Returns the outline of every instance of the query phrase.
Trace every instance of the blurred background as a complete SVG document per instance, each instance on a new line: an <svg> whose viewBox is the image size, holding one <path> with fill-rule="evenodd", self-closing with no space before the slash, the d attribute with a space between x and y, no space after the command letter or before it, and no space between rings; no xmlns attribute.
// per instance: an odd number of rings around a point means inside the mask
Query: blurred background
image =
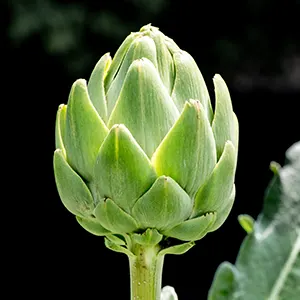
<svg viewBox="0 0 300 300"><path fill-rule="evenodd" d="M234 263L240 244L245 236L237 221L237 216L244 212L256 218L262 208L264 192L272 175L268 165L274 160L283 165L285 150L300 139L299 111L300 91L300 29L299 24L300 0L203 1L145 0L104 1L80 0L75 1L49 0L0 1L2 64L5 76L5 87L15 113L8 120L14 120L17 135L15 152L23 160L17 160L17 167L22 168L23 174L12 180L19 187L12 190L14 209L22 215L10 223L12 244L13 264L9 270L11 281L17 284L10 294L29 295L40 299L57 297L93 299L129 299L129 272L127 258L122 254L114 253L104 247L103 238L93 236L82 229L71 214L61 204L54 181L52 162L54 147L54 127L56 112L59 104L66 103L71 85L78 78L88 78L95 64L104 53L110 52L112 56L126 36L146 24L152 23L194 57L206 81L213 101L214 97L212 79L215 73L220 73L227 83L231 93L234 108L240 123L240 141L239 158L236 179L237 192L236 201L229 218L219 230L208 235L186 254L179 256L166 256L164 268L163 285L171 285L175 287L180 300L205 299L217 267L224 260Z"/></svg>

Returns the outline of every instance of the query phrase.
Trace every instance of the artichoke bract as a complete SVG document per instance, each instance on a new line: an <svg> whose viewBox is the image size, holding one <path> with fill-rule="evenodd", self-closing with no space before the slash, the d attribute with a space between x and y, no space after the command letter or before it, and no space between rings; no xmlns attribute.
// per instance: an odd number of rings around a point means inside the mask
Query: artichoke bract
<svg viewBox="0 0 300 300"><path fill-rule="evenodd" d="M108 237L110 244L121 245L130 239L142 244L158 244L162 239L171 238L183 241L196 241L220 227L230 213L235 197L235 188L234 181L237 162L238 142L238 121L233 110L229 92L225 82L220 75L215 75L213 79L215 90L215 102L213 110L208 91L200 71L191 55L180 49L174 41L166 36L157 28L147 24L139 32L131 33L123 42L112 59L108 53L102 56L92 72L88 82L80 78L72 85L67 105L60 105L57 113L56 126L56 150L54 154L54 169L57 188L61 199L66 208L72 213L83 228L96 235Z"/></svg>

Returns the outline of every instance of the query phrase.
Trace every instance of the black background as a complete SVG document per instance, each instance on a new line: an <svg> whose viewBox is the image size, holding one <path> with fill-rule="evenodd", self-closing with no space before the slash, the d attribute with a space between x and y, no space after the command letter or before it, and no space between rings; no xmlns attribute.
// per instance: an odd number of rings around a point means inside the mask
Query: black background
<svg viewBox="0 0 300 300"><path fill-rule="evenodd" d="M217 267L224 259L234 263L240 245L245 235L237 221L237 216L244 212L256 218L262 207L264 191L272 175L269 169L269 163L274 160L283 164L285 150L300 139L299 127L299 112L300 82L293 86L284 86L280 80L274 83L245 86L236 79L238 74L257 75L272 78L283 75L282 60L287 55L300 55L299 19L300 1L189 1L73 1L25 1L1 2L2 72L4 79L2 90L4 130L9 135L4 145L4 165L8 164L9 169L4 176L7 180L5 202L9 208L2 213L6 220L3 224L3 230L8 237L8 242L2 247L8 250L8 259L3 254L3 263L9 265L4 274L10 290L9 299L15 295L41 299L47 298L84 299L129 299L129 270L126 256L106 249L102 238L87 233L78 225L75 219L61 204L54 181L52 162L54 147L54 127L56 111L59 104L66 103L71 85L78 77L88 78L94 65L103 54L110 51L112 55L130 31L137 31L148 22L156 26L194 57L206 81L213 100L212 76L219 72L228 84L232 98L233 106L240 122L240 145L236 182L237 194L233 210L224 225L217 231L208 235L186 254L179 256L166 255L162 284L175 286L179 299L205 299ZM64 48L50 41L59 33L65 32L68 27L74 43ZM82 7L85 17L69 21L68 7ZM13 155L11 160L6 159L8 151ZM49 6L57 9L48 13ZM62 37L62 46L67 39ZM58 17L58 12L66 12Z"/></svg>

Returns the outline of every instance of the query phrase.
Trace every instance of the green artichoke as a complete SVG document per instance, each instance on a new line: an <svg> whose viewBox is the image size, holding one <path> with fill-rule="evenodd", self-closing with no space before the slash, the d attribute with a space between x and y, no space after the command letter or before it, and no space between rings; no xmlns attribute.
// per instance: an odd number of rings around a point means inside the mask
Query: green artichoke
<svg viewBox="0 0 300 300"><path fill-rule="evenodd" d="M66 208L74 215L83 228L96 235L109 237L113 239L125 235L143 243L157 243L164 237L170 237L184 241L195 241L220 227L227 217L233 204L235 196L234 178L236 169L238 146L238 122L233 110L229 92L225 83L220 75L215 75L213 80L215 88L215 108L213 112L208 91L200 71L191 55L179 48L173 40L167 37L155 27L146 24L139 32L131 33L124 41L112 59L108 53L101 57L94 69L88 82L79 78L72 86L67 105L60 105L57 115L56 126L56 150L54 154L54 169L57 188L61 199Z"/></svg>

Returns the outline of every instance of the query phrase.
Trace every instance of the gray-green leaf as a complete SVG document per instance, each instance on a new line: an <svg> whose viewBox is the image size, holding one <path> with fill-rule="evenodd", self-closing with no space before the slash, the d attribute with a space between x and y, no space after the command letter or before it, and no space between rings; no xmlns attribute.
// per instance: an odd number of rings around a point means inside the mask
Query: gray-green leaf
<svg viewBox="0 0 300 300"><path fill-rule="evenodd" d="M178 298L174 288L170 286L166 286L162 289L161 294L161 300L178 300Z"/></svg>
<svg viewBox="0 0 300 300"><path fill-rule="evenodd" d="M210 300L296 300L300 299L300 141L289 149L286 154L288 159L286 165L282 168L277 170L266 192L264 207L262 212L255 223L252 232L249 232L242 245L235 265L224 263L217 270L208 298Z"/></svg>

